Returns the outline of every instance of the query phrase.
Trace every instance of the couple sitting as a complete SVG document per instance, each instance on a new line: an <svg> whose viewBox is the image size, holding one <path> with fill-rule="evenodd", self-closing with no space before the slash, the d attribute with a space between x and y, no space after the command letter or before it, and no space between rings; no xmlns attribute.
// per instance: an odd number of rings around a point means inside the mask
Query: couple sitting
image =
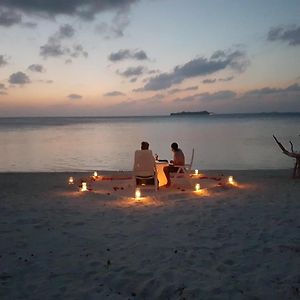
<svg viewBox="0 0 300 300"><path fill-rule="evenodd" d="M147 179L152 175L156 173L156 164L151 150L149 150L149 143L145 141L141 143L141 150L137 150L135 153L134 168L134 173L139 175L137 179L137 185L144 184L153 184L154 178ZM169 166L164 166L163 170L167 180L166 188L167 187L171 186L170 173L179 171L177 166L181 166L185 164L185 158L183 153L181 149L179 149L178 144L174 142L171 145L171 149L173 153L173 160L171 160Z"/></svg>

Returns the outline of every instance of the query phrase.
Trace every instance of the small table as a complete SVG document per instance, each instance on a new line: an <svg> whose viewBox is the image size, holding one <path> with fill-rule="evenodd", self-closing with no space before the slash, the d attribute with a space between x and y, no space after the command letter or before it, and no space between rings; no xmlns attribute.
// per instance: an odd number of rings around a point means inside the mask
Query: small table
<svg viewBox="0 0 300 300"><path fill-rule="evenodd" d="M169 166L169 163L165 162L162 162L156 161L156 163L157 177L159 182L159 186L162 186L167 184L167 179L163 170L163 169L165 166Z"/></svg>

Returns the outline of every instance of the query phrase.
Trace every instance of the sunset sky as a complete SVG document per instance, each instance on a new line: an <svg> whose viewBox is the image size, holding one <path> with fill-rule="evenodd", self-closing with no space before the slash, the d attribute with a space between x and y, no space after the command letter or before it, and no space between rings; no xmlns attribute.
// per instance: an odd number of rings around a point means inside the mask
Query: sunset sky
<svg viewBox="0 0 300 300"><path fill-rule="evenodd" d="M129 115L163 115L172 112L206 110L217 113L256 112L291 112L300 111L300 0L273 1L213 0L71 0L62 1L44 0L0 0L0 117L13 116L106 116Z"/></svg>

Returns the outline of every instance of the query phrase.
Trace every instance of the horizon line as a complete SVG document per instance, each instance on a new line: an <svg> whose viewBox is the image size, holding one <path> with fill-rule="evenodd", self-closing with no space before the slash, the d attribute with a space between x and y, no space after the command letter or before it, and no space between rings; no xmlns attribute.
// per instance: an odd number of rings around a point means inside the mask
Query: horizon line
<svg viewBox="0 0 300 300"><path fill-rule="evenodd" d="M0 116L0 119L17 118L120 118L141 117L170 117L171 113L167 114L157 115L110 115L102 116L100 115L96 116L86 115L82 116L76 115L72 116L56 115L52 115L34 116L36 115L30 116ZM240 112L222 113L218 113L210 112L210 115L207 115L207 117L211 116L234 115L249 115L266 114L270 115L275 114L273 115L280 114L300 114L300 111L294 112L278 112L276 111L268 112L262 111L264 112ZM183 111L188 113L193 111Z"/></svg>

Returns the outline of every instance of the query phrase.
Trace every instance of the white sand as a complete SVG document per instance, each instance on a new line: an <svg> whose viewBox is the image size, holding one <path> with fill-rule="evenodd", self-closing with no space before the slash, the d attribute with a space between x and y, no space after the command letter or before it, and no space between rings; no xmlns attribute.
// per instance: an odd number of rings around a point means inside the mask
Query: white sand
<svg viewBox="0 0 300 300"><path fill-rule="evenodd" d="M200 180L202 187L207 188L204 192L196 194L186 187L175 188L149 193L150 197L137 201L131 198L133 191L130 180L97 181L93 186L93 192L81 193L76 186L67 186L67 176L73 176L77 179L86 178L87 174L46 173L0 174L0 299L85 299L281 299L300 299L300 180L291 180L291 170L270 171L224 171L224 175L234 175L239 187L216 186L217 180ZM108 176L129 176L125 173L104 173ZM216 177L223 172L211 171L204 173Z"/></svg>

